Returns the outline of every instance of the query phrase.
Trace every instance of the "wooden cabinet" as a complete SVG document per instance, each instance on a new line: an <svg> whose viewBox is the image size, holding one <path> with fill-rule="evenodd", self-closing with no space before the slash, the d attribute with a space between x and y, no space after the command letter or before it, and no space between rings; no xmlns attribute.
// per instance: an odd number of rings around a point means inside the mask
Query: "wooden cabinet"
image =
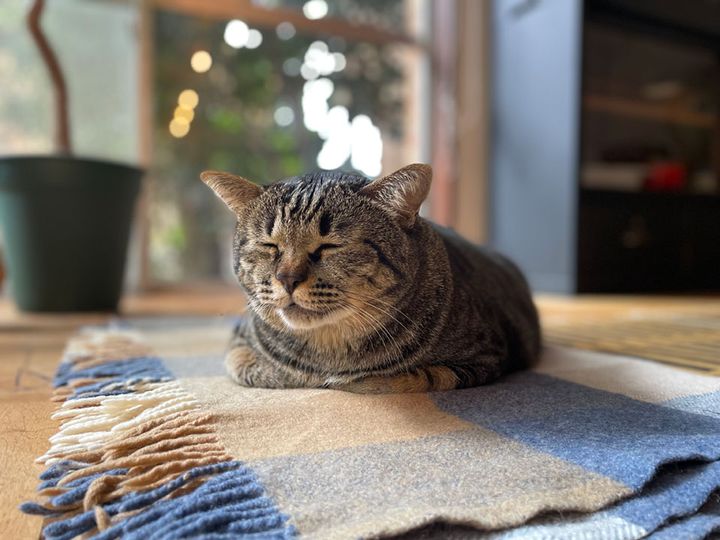
<svg viewBox="0 0 720 540"><path fill-rule="evenodd" d="M577 290L585 292L639 292L685 290L706 290L717 288L720 270L720 198L713 197L657 193L626 193L615 191L582 190L580 194L580 209L578 227Z"/></svg>

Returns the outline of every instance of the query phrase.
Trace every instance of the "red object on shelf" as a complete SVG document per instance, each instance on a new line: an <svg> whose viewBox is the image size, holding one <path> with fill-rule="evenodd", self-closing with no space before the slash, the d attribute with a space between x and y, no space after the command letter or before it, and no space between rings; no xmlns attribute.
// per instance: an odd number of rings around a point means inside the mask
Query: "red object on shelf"
<svg viewBox="0 0 720 540"><path fill-rule="evenodd" d="M644 183L644 189L650 191L679 191L683 189L686 184L687 178L687 171L683 163L676 162L656 162L649 165L647 176Z"/></svg>

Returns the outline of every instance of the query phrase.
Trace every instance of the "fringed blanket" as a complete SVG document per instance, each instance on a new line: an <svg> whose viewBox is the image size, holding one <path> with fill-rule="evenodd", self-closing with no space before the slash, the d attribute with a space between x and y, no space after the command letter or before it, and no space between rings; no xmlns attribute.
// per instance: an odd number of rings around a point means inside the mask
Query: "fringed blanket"
<svg viewBox="0 0 720 540"><path fill-rule="evenodd" d="M239 388L222 372L222 358L233 321L177 320L135 323L134 329L89 330L69 343L56 380L61 427L41 461L48 467L41 476L38 501L24 504L22 510L46 517L42 533L50 540L80 537L146 539L167 538L363 538L404 534L426 538L568 538L629 539L655 534L660 538L698 538L720 526L716 492L720 483L720 380L643 361L566 349L547 350L537 370L512 375L491 386L442 393L368 396L329 390L272 390Z"/></svg>

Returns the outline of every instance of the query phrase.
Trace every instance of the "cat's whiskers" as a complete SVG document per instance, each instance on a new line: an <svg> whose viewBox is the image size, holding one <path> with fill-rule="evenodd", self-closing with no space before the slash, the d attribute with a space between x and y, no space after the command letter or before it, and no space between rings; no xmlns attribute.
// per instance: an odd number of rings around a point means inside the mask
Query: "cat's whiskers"
<svg viewBox="0 0 720 540"><path fill-rule="evenodd" d="M357 291L342 291L346 295L350 295L354 296L358 299L363 300L371 300L393 309L409 321L412 319L408 316L394 304L380 298L376 296L372 295L365 294Z"/></svg>
<svg viewBox="0 0 720 540"><path fill-rule="evenodd" d="M402 351L395 338L380 317L361 306L343 299L343 296L349 300L356 300L368 304L372 307L395 321L404 328L407 329L405 325L390 313L379 306L372 305L367 298L353 298L354 295L339 292L334 294L325 301L314 300L319 304L328 304L337 306L341 309L349 310L353 316L352 320L356 321L363 320L367 323L367 326L361 325L360 328L354 328L349 332L345 332L347 325L339 325L335 328L329 330L340 331L344 334L348 334L347 338L352 338L357 336L359 329L361 334L376 333L381 340L384 348L393 348L397 351L397 355L393 355L393 359L398 359L402 357ZM399 309L399 313L407 318ZM394 306L388 304L389 308Z"/></svg>
<svg viewBox="0 0 720 540"><path fill-rule="evenodd" d="M410 332L410 329L401 321L390 312L384 309L385 306L394 310L408 321L408 323L412 325L412 319L394 305L385 302L379 299L361 295L357 293L351 293L349 292L345 294L351 299L358 301L364 302L373 308L379 311L399 324L406 331ZM377 305L377 303L381 303L381 305Z"/></svg>
<svg viewBox="0 0 720 540"><path fill-rule="evenodd" d="M276 318L275 310L276 310L274 303L261 301L256 298L250 297L248 300L248 307L263 319L267 320ZM289 331L280 325L279 328L284 334Z"/></svg>
<svg viewBox="0 0 720 540"><path fill-rule="evenodd" d="M372 329L380 338L383 344L383 348L387 348L388 344L383 336L387 336L389 343L394 347L397 352L397 356L392 359L397 360L402 358L402 351L394 336L389 331L386 326L382 321L366 310L359 306L348 303L347 302L346 305L352 312L368 321Z"/></svg>
<svg viewBox="0 0 720 540"><path fill-rule="evenodd" d="M340 294L331 299L317 300L313 302L314 307L330 307L334 311L342 310L344 314L345 324L331 324L310 330L308 337L315 346L333 349L355 340L362 335L377 334L383 344L383 348L390 348L393 342L392 337L381 321L362 309L342 299Z"/></svg>
<svg viewBox="0 0 720 540"><path fill-rule="evenodd" d="M355 312L351 312L347 317L364 333L377 332L377 329L368 321L361 318L359 314ZM384 339L380 336L383 341L383 345L385 343Z"/></svg>
<svg viewBox="0 0 720 540"><path fill-rule="evenodd" d="M407 331L408 327L385 307L394 309L400 317L410 320L401 310L385 301L356 293L348 293L334 286L326 286L321 291L311 290L309 294L310 299L304 299L301 305L308 309L328 314L343 309L352 325L331 323L314 329L309 329L316 344L334 347L357 338L358 335L376 334L393 360L402 359L402 349L384 321L382 315L389 320L393 320ZM278 309L277 300L273 295L256 292L255 296L249 299L249 306L256 312L267 317ZM322 295L314 294L318 292L326 293Z"/></svg>

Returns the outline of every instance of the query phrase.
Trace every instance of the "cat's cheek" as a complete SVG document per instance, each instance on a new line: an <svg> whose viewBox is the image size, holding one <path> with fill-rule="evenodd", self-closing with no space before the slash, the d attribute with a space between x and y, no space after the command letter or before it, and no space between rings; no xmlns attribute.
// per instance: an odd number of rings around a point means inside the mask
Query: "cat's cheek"
<svg viewBox="0 0 720 540"><path fill-rule="evenodd" d="M362 270L362 261L356 257L349 255L342 255L338 254L324 264L325 273L331 278L335 280L342 280L346 281L360 275Z"/></svg>

